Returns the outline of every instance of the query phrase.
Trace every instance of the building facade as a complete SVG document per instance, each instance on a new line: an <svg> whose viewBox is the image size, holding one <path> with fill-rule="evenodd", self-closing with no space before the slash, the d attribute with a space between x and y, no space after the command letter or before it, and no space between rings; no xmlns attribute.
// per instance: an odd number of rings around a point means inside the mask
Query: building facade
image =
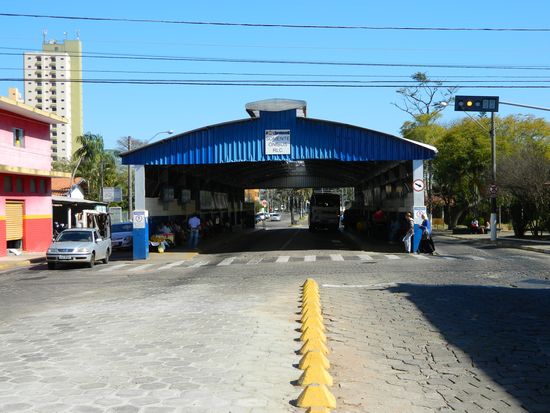
<svg viewBox="0 0 550 413"><path fill-rule="evenodd" d="M52 232L52 214L51 175L68 175L61 173L52 173L51 164L50 125L66 123L64 118L4 97L0 97L0 256L6 256L8 248L32 252L45 252L51 240Z"/></svg>
<svg viewBox="0 0 550 413"><path fill-rule="evenodd" d="M51 142L52 158L56 160L65 159L70 160L78 146L77 137L83 134L82 77L82 49L80 40L65 40L61 42L52 40L44 42L41 52L28 52L24 54L24 86L25 104L62 116L69 121L65 124L51 125Z"/></svg>

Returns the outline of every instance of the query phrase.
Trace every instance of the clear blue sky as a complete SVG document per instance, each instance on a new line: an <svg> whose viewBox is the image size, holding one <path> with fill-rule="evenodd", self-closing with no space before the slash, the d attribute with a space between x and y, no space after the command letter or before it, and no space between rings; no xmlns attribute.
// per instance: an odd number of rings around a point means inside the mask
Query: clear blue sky
<svg viewBox="0 0 550 413"><path fill-rule="evenodd" d="M266 81L270 80L297 81L389 81L398 85L414 72L425 71L432 79L457 80L456 76L474 76L462 79L513 85L525 84L550 86L550 32L325 30L278 28L232 27L63 20L11 17L0 17L0 37L2 45L23 50L40 50L44 28L48 30L48 39L63 40L65 31L71 40L79 30L84 54L97 53L227 59L412 64L408 67L385 67L180 61L101 59L84 57L84 79L158 79ZM139 2L98 0L93 2L27 0L3 4L1 13L46 14L51 15L217 22L313 25L424 27L550 28L550 2L529 0L518 2L467 1L453 2L431 1L414 2L408 1L313 1L241 2L213 1L193 2L171 1ZM410 117L391 104L400 101L395 88L332 88L310 87L139 85L84 84L84 130L103 135L108 149L114 147L117 139L128 135L147 140L158 131L172 129L178 133L211 124L248 117L243 106L248 102L276 97L307 100L308 116L353 124L398 135L402 123ZM550 107L550 89L476 89L464 84L458 93L465 95L498 95L502 100ZM23 56L0 54L0 78L22 77ZM543 66L547 69L523 70L427 68L413 66L419 64L442 65L460 65ZM529 113L550 120L550 113L501 105L500 115ZM210 74L122 73L105 73L106 70L156 72L201 72ZM465 115L448 108L444 113L443 121L451 121ZM0 94L6 95L8 87L17 86L22 90L22 82L2 81ZM17 51L0 48L0 53Z"/></svg>

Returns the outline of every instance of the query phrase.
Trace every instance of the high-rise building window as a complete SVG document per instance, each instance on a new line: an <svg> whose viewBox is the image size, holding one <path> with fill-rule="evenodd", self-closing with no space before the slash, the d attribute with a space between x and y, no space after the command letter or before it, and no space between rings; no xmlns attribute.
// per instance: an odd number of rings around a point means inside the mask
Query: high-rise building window
<svg viewBox="0 0 550 413"><path fill-rule="evenodd" d="M31 178L29 181L29 189L31 193L36 193L36 182L34 178Z"/></svg>

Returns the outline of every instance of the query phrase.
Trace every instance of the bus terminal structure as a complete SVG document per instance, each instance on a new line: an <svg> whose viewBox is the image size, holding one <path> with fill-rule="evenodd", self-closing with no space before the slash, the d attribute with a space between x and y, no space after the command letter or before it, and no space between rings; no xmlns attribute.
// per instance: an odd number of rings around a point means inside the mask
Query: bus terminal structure
<svg viewBox="0 0 550 413"><path fill-rule="evenodd" d="M356 204L368 210L381 208L388 212L421 211L424 207L424 184L423 161L434 158L438 152L435 147L388 134L356 126L325 120L308 118L306 101L281 99L270 99L245 105L249 118L212 125L179 134L122 154L122 164L135 166L135 206L137 211L146 211L150 219L184 217L193 214L208 214L218 210L233 225L239 225L243 210L245 188L319 188L354 187Z"/></svg>

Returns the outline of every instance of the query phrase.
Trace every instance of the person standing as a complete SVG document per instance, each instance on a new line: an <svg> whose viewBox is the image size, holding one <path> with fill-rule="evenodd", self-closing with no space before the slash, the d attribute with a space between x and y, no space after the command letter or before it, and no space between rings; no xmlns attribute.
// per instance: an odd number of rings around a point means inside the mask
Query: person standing
<svg viewBox="0 0 550 413"><path fill-rule="evenodd" d="M407 212L405 216L406 224L406 231L405 235L402 240L404 243L406 252L411 254L412 242L412 238L414 234L414 221L410 212Z"/></svg>
<svg viewBox="0 0 550 413"><path fill-rule="evenodd" d="M189 248L194 249L196 249L198 244L199 237L199 233L201 224L200 218L196 215L192 215L189 219L188 222L188 226L190 230L190 233L188 243Z"/></svg>
<svg viewBox="0 0 550 413"><path fill-rule="evenodd" d="M422 233L421 239L419 247L419 252L427 254L434 254L435 248L433 241L431 237L431 224L425 213L421 214L422 222L420 226Z"/></svg>

